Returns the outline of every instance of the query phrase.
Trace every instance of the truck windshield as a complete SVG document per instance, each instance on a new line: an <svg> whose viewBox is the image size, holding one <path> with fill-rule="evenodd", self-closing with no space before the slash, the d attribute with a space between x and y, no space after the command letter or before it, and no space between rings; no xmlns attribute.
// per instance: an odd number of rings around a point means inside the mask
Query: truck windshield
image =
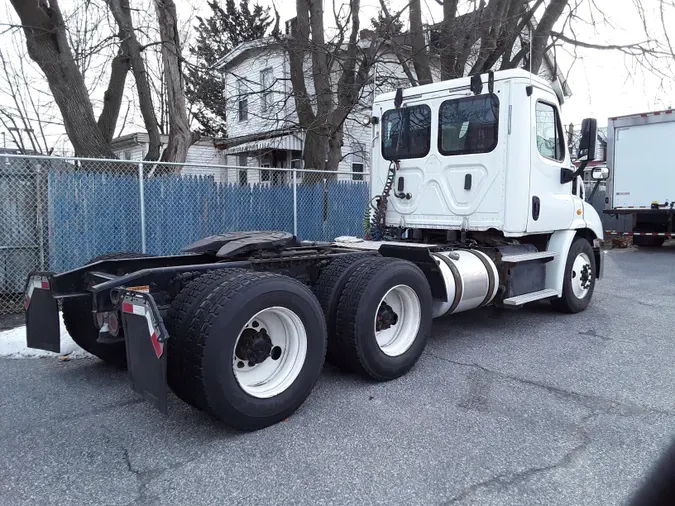
<svg viewBox="0 0 675 506"><path fill-rule="evenodd" d="M493 150L497 146L498 138L499 100L495 94L448 100L441 104L439 115L439 133L438 148L440 153L444 155L453 155L487 153Z"/></svg>
<svg viewBox="0 0 675 506"><path fill-rule="evenodd" d="M431 121L431 111L428 105L417 105L386 111L382 116L382 154L385 159L390 160L417 158L422 158L428 154L430 147Z"/></svg>

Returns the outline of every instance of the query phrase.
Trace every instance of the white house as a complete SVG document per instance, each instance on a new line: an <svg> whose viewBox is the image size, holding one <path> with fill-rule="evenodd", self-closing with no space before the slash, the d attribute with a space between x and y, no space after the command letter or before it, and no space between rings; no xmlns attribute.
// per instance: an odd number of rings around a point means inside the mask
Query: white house
<svg viewBox="0 0 675 506"><path fill-rule="evenodd" d="M224 152L215 146L212 138L204 138L190 146L186 159L185 164L181 170L182 175L199 175L212 176L218 182L228 182L228 169L216 166L226 166L226 157ZM143 160L149 149L149 137L147 132L137 132L114 138L111 144L113 151L117 158L124 160ZM161 134L160 139L161 144L160 153L168 142L168 136ZM229 170L233 175L235 170Z"/></svg>
<svg viewBox="0 0 675 506"><path fill-rule="evenodd" d="M290 183L290 172L273 169L300 167L305 134L298 124L290 80L290 71L287 53L274 38L269 37L241 44L219 61L218 66L224 78L226 94L227 138L217 140L216 145L224 150L228 165L240 167L237 178L240 183L269 182L273 184ZM371 127L367 125L369 110L353 111L344 126L343 159L338 166L339 180L359 180L368 172L371 135ZM307 84L309 93L313 93L311 79ZM258 167L270 169L259 171ZM248 170L242 167L257 167Z"/></svg>
<svg viewBox="0 0 675 506"><path fill-rule="evenodd" d="M217 147L223 149L226 165L237 166L237 172L228 176L228 182L282 184L290 182L290 173L273 168L301 167L304 132L299 128L290 78L290 67L286 51L272 36L240 44L217 63L216 68L221 71L225 85L225 103L228 137L214 141ZM374 95L400 87L408 87L409 83L395 53L386 46L371 72L369 83L363 93L360 105L353 110L344 125L343 158L338 167L338 180L360 180L369 170L373 126L368 124L370 108ZM562 75L547 54L540 74L550 80L559 80L564 95L571 95ZM374 33L364 30L360 40L367 44ZM309 77L306 82L310 98L313 93L313 85ZM311 63L307 61L307 75L311 75ZM433 72L437 81L440 73L437 67ZM292 20L287 23L287 32L292 25Z"/></svg>

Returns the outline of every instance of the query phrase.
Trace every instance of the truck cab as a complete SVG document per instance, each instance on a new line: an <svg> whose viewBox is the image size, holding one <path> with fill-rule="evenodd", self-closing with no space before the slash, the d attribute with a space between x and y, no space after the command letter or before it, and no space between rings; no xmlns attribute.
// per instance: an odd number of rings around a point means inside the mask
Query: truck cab
<svg viewBox="0 0 675 506"><path fill-rule="evenodd" d="M422 230L473 231L495 231L507 238L538 234L552 234L557 231L586 229L596 238L602 238L602 226L597 212L581 198L582 186L571 179L561 180L561 172L569 171L572 164L564 133L558 95L546 81L523 70L498 71L484 83L469 77L426 85L381 95L374 101L373 116L379 120L374 128L371 196L376 198L391 176L390 166L396 165L393 198L389 198L386 220L388 226ZM401 102L396 106L397 93Z"/></svg>

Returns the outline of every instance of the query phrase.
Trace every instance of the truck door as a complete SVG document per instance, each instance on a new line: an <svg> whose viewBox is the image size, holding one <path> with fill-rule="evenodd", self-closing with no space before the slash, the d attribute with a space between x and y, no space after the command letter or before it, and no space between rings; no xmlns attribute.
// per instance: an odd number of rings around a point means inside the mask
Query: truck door
<svg viewBox="0 0 675 506"><path fill-rule="evenodd" d="M527 232L547 232L569 228L574 217L575 205L572 193L572 183L560 184L561 168L570 168L570 158L566 148L559 108L555 96L549 91L534 87L530 107L530 196Z"/></svg>

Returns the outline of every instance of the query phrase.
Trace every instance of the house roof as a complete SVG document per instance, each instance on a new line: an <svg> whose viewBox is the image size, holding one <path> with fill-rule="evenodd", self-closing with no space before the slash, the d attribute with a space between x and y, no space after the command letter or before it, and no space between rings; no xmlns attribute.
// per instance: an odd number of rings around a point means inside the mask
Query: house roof
<svg viewBox="0 0 675 506"><path fill-rule="evenodd" d="M139 131L114 138L111 142L111 146L114 151L131 147L147 144L149 143L149 134L145 131ZM214 139L210 137L204 137L194 143L195 145L208 146L214 146ZM168 143L169 137L168 135L160 135L160 144L165 145Z"/></svg>
<svg viewBox="0 0 675 506"><path fill-rule="evenodd" d="M213 68L219 70L225 68L245 54L254 50L267 48L273 46L278 45L278 42L275 38L270 36L250 41L243 42L218 60L213 66Z"/></svg>
<svg viewBox="0 0 675 506"><path fill-rule="evenodd" d="M228 149L251 142L273 139L291 135L302 135L301 129L297 128L287 128L285 129L280 129L235 137L218 139L214 141L214 145L218 148L223 149Z"/></svg>

